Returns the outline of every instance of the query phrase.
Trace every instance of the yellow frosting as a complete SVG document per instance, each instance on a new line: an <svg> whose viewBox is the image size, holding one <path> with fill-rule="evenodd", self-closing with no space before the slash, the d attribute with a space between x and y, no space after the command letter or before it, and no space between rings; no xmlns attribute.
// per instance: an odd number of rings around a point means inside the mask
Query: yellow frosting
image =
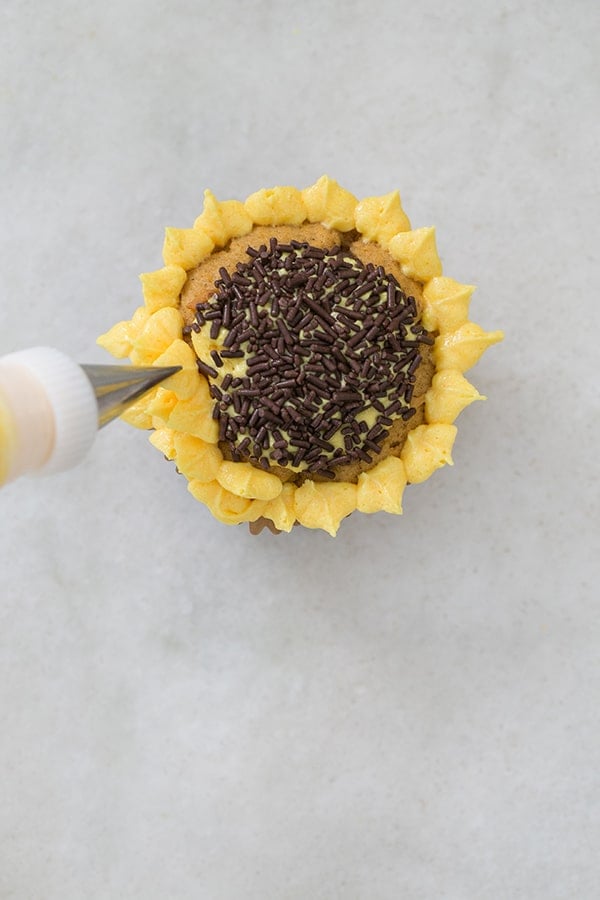
<svg viewBox="0 0 600 900"><path fill-rule="evenodd" d="M252 218L246 210L244 204L237 200L228 200L220 202L220 213L225 227L232 238L242 236L250 232L254 224Z"/></svg>
<svg viewBox="0 0 600 900"><path fill-rule="evenodd" d="M115 324L109 331L98 337L97 343L109 352L116 358L123 358L128 356L134 346L130 334L131 322L126 321L122 321Z"/></svg>
<svg viewBox="0 0 600 900"><path fill-rule="evenodd" d="M154 396L149 398L147 405L147 412L154 418L166 423L179 400L176 394L172 391L160 386L155 390Z"/></svg>
<svg viewBox="0 0 600 900"><path fill-rule="evenodd" d="M435 470L447 464L452 465L451 451L456 436L457 430L455 426L450 424L426 424L417 427L409 432L404 446L401 453L401 459L404 464L408 483L418 483L424 481L432 475Z"/></svg>
<svg viewBox="0 0 600 900"><path fill-rule="evenodd" d="M335 536L342 520L356 509L357 501L357 485L342 482L322 483L308 480L296 489L294 504L296 519L304 526L310 528L320 528L328 532L331 536Z"/></svg>
<svg viewBox="0 0 600 900"><path fill-rule="evenodd" d="M241 497L268 501L276 498L282 492L282 481L276 476L245 462L237 462L223 461L217 473L216 478L221 486Z"/></svg>
<svg viewBox="0 0 600 900"><path fill-rule="evenodd" d="M405 467L401 459L391 456L379 462L373 469L361 474L358 479L357 502L357 510L366 513L373 513L381 511L396 514L402 514L402 495L407 482Z"/></svg>
<svg viewBox="0 0 600 900"><path fill-rule="evenodd" d="M365 198L357 204L355 215L356 227L365 240L376 242L386 248L396 233L407 231L410 227L410 222L402 207L399 192L395 191L386 195Z"/></svg>
<svg viewBox="0 0 600 900"><path fill-rule="evenodd" d="M470 299L475 286L462 284L450 278L439 276L433 278L425 284L423 291L424 306L422 321L425 328L430 331L452 331L467 321Z"/></svg>
<svg viewBox="0 0 600 900"><path fill-rule="evenodd" d="M144 306L139 306L135 310L130 323L129 322L132 339L138 336L150 318L151 312Z"/></svg>
<svg viewBox="0 0 600 900"><path fill-rule="evenodd" d="M204 194L204 208L202 214L195 220L194 227L207 234L216 247L224 247L231 238L241 236L250 232L253 226L253 220L240 201L231 200L220 204L210 190L206 190Z"/></svg>
<svg viewBox="0 0 600 900"><path fill-rule="evenodd" d="M264 501L247 499L236 495L225 489L216 480L206 483L195 480L191 480L187 487L194 497L204 503L210 510L214 517L225 524L232 525L255 521L262 515L265 507Z"/></svg>
<svg viewBox="0 0 600 900"><path fill-rule="evenodd" d="M209 190L205 191L203 210L190 229L166 228L163 252L164 268L141 275L144 304L136 309L130 321L119 322L98 339L98 343L119 359L128 356L136 365L180 365L181 371L134 403L122 417L137 428L154 429L149 439L187 479L191 494L206 505L218 520L230 525L254 521L264 515L280 530L290 532L295 522L335 535L343 518L354 511L402 513L402 493L407 482L421 482L443 465L452 464L451 452L456 433L453 421L467 405L482 396L461 374L473 365L488 346L502 339L502 332L486 332L467 318L472 287L443 276L433 228L412 229L397 191L359 200L326 175L302 191L288 186L259 190L242 202L235 200L219 201ZM248 234L254 225L298 225L307 220L343 232L356 229L365 241L375 241L388 250L407 275L422 284L424 327L438 333L433 352L436 371L425 399L425 423L410 431L399 458L390 456L359 476L357 484L306 481L299 487L247 463L224 460L218 445L218 427L206 378L197 372L196 357L210 361L210 351L222 347L225 331L212 340L209 324L191 335L195 354L183 339L179 299L189 271L232 238ZM218 375L244 376L246 360L225 358ZM363 414L370 424L375 410Z"/></svg>
<svg viewBox="0 0 600 900"><path fill-rule="evenodd" d="M301 193L309 222L317 222L344 233L355 228L355 212L358 201L352 194L344 189L335 181L324 175L313 185L305 189Z"/></svg>
<svg viewBox="0 0 600 900"><path fill-rule="evenodd" d="M138 307L134 313L131 321L123 321L116 324L107 332L97 338L97 343L117 358L122 358L131 354L133 348L134 340L138 337L150 316L147 307Z"/></svg>
<svg viewBox="0 0 600 900"><path fill-rule="evenodd" d="M130 356L135 365L145 366L150 365L163 353L170 347L173 341L181 339L182 335L183 321L179 311L171 307L165 307L152 314L148 319L137 336L133 340L133 347Z"/></svg>
<svg viewBox="0 0 600 900"><path fill-rule="evenodd" d="M199 228L186 229L166 228L163 249L163 258L166 265L176 265L188 270L195 267L212 252L214 245L208 234Z"/></svg>
<svg viewBox="0 0 600 900"><path fill-rule="evenodd" d="M410 277L422 282L442 274L442 267L437 251L435 239L435 230L432 226L396 234L389 242L389 254L400 263L404 272Z"/></svg>
<svg viewBox="0 0 600 900"><path fill-rule="evenodd" d="M487 399L477 391L458 370L448 369L437 372L433 377L431 386L425 396L425 418L428 423L441 423L452 424L463 409L476 400L482 400Z"/></svg>
<svg viewBox="0 0 600 900"><path fill-rule="evenodd" d="M196 358L194 353L190 346L181 339L175 339L161 355L154 360L154 365L163 367L176 366L182 366L181 371L171 376L163 382L164 387L176 394L178 398L186 400L191 398L197 393L200 383L200 376L197 369Z"/></svg>
<svg viewBox="0 0 600 900"><path fill-rule="evenodd" d="M189 480L196 480L200 482L211 482L217 478L222 462L222 454L217 445L205 441L198 437L188 434L174 432L169 429L162 429L171 432L173 444L173 456L176 460L178 470Z"/></svg>
<svg viewBox="0 0 600 900"><path fill-rule="evenodd" d="M271 520L276 528L281 531L290 532L296 520L295 501L296 486L289 483L283 484L281 493L274 499L266 503L261 515Z"/></svg>
<svg viewBox="0 0 600 900"><path fill-rule="evenodd" d="M178 400L168 417L165 424L177 431L199 437L210 443L216 444L218 440L218 424L212 416L212 399L205 392L206 380L201 378L199 382L205 386L200 387L194 396L186 400Z"/></svg>
<svg viewBox="0 0 600 900"><path fill-rule="evenodd" d="M307 213L300 191L293 187L286 186L269 189L262 189L249 196L245 203L245 209L255 223L261 225L279 225L283 224L298 225L305 221Z"/></svg>
<svg viewBox="0 0 600 900"><path fill-rule="evenodd" d="M502 340L504 335L501 331L486 332L478 325L472 322L468 322L455 330L447 333L442 333L435 341L433 356L437 369L457 369L462 372L466 371L474 365L488 347Z"/></svg>
<svg viewBox="0 0 600 900"><path fill-rule="evenodd" d="M214 366L211 356L211 351L221 351L224 347L224 343L227 333L225 329L221 329L216 339L210 337L210 321L197 332L192 332L191 338L194 349L198 358L204 361L210 366ZM222 381L226 374L230 374L234 377L242 377L246 374L247 363L245 358L230 358L224 357L218 373L218 382Z"/></svg>
<svg viewBox="0 0 600 900"><path fill-rule="evenodd" d="M150 314L164 307L177 307L179 302L179 296L187 277L186 270L178 265L167 265L161 269L140 275L145 303Z"/></svg>
<svg viewBox="0 0 600 900"><path fill-rule="evenodd" d="M168 460L173 460L176 454L174 438L175 434L172 430L164 427L159 427L154 430L149 440Z"/></svg>

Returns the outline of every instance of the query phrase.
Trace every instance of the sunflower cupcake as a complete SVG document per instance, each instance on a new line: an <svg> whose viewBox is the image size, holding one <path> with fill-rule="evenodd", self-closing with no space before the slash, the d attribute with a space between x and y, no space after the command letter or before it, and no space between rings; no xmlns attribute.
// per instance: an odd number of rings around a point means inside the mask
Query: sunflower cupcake
<svg viewBox="0 0 600 900"><path fill-rule="evenodd" d="M206 190L203 211L190 229L166 228L162 269L141 276L145 304L128 320L115 325L97 341L116 357L128 356L135 365L180 365L182 370L143 398L122 417L136 427L152 430L151 441L187 479L190 492L226 524L250 523L251 530L289 531L296 523L335 535L343 518L355 511L401 513L405 484L423 481L451 460L458 413L476 399L484 399L463 375L503 333L487 332L467 319L472 287L443 276L432 227L412 229L397 192L360 201L325 175L309 188L278 187L258 191L244 201L219 201Z"/></svg>

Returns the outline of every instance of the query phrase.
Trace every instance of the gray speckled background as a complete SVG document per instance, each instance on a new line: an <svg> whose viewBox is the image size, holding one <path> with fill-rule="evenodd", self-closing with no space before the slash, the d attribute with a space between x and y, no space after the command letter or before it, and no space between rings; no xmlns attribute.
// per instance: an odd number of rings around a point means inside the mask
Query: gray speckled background
<svg viewBox="0 0 600 900"><path fill-rule="evenodd" d="M597 597L599 403L597 391L598 299L595 293L598 234L598 6L589 0L484 3L460 0L448 14L435 2L115 2L6 2L0 11L1 125L0 353L40 342L60 347L82 361L108 361L94 337L131 313L141 297L136 274L159 267L163 225L189 226L200 210L204 186L226 199L277 183L307 184L326 171L359 196L399 189L414 226L435 224L446 274L478 285L471 315L485 327L506 329L505 344L492 348L470 377L489 400L462 413L452 467L406 492L403 518L351 516L336 539L299 529L277 539L215 524L142 434L119 423L103 431L81 467L52 479L15 482L0 495L0 899L5 900L438 900L593 900L600 880L600 620Z"/></svg>

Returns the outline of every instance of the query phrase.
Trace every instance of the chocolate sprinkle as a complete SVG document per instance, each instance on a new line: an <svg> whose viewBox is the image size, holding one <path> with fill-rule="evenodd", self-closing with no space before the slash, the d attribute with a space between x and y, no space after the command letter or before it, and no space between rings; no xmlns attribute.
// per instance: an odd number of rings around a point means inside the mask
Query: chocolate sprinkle
<svg viewBox="0 0 600 900"><path fill-rule="evenodd" d="M212 416L219 421L219 440L228 442L233 459L246 459L268 470L270 464L305 468L328 479L335 478L335 467L359 459L369 464L379 452L395 416L407 420L416 412L410 405L416 372L421 362L419 343L432 344L433 338L420 326L415 298L406 295L393 275L363 261L338 245L327 251L296 241L280 245L274 237L268 246L247 249L248 262L237 264L235 273L220 268L215 293L207 303L198 305L193 331L207 331L212 339L220 338L220 349L209 350L210 360L198 360L198 369L208 380L215 403ZM247 358L243 376L233 376L226 362Z"/></svg>

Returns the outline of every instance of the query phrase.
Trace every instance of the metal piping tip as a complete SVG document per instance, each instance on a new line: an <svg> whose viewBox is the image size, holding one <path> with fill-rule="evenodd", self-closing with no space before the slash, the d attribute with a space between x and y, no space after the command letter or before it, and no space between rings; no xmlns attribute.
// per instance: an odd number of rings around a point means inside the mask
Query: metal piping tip
<svg viewBox="0 0 600 900"><path fill-rule="evenodd" d="M120 415L139 398L149 390L167 378L181 370L181 366L161 367L142 367L119 365L81 365L94 390L98 406L98 423L99 429Z"/></svg>

